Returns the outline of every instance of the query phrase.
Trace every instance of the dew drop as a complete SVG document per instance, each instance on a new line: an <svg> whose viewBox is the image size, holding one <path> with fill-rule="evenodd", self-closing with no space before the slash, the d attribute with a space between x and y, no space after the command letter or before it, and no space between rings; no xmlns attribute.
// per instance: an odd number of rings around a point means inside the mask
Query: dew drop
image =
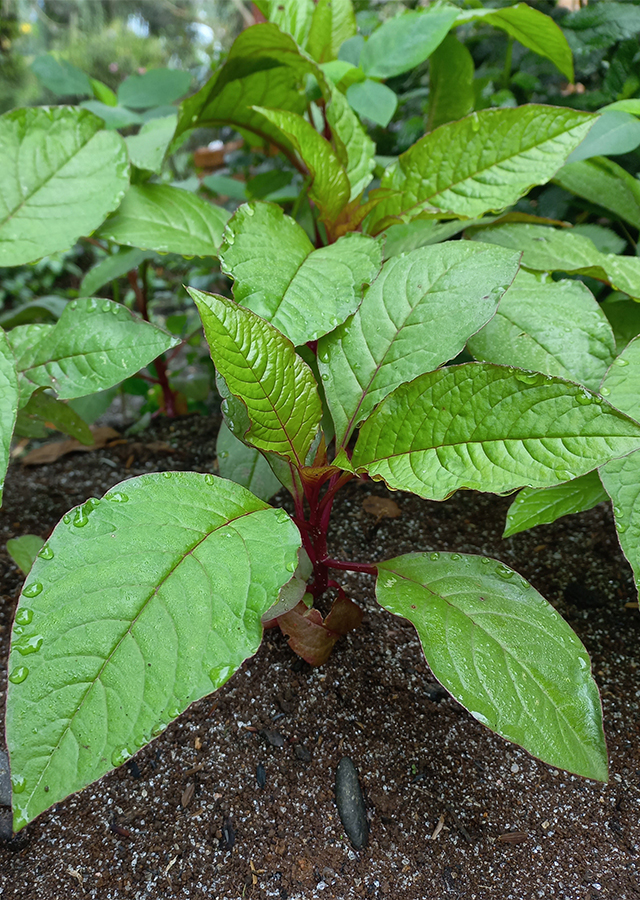
<svg viewBox="0 0 640 900"><path fill-rule="evenodd" d="M255 214L255 210L252 205L248 205L246 209L246 214L251 217Z"/></svg>
<svg viewBox="0 0 640 900"><path fill-rule="evenodd" d="M168 726L168 723L161 722L152 728L151 733L151 737L156 737L162 733Z"/></svg>
<svg viewBox="0 0 640 900"><path fill-rule="evenodd" d="M127 494L117 491L106 495L106 499L118 503L123 503L128 502L129 498Z"/></svg>
<svg viewBox="0 0 640 900"><path fill-rule="evenodd" d="M101 310L106 313L110 311L112 305L110 301L105 301L102 305Z"/></svg>
<svg viewBox="0 0 640 900"><path fill-rule="evenodd" d="M286 567L287 571L292 572L292 573L296 571L297 566L295 562L290 562L286 564Z"/></svg>
<svg viewBox="0 0 640 900"><path fill-rule="evenodd" d="M487 565L491 563L492 561L490 558L486 557L482 557L481 562L483 565Z"/></svg>
<svg viewBox="0 0 640 900"><path fill-rule="evenodd" d="M614 506L613 509L614 515L618 518L620 518L624 516L624 512L622 508L618 506Z"/></svg>
<svg viewBox="0 0 640 900"><path fill-rule="evenodd" d="M235 240L233 233L228 233L225 237L225 241L227 245L233 245Z"/></svg>
<svg viewBox="0 0 640 900"><path fill-rule="evenodd" d="M170 479L172 477L172 473L168 471L166 471L162 473L164 478Z"/></svg>
<svg viewBox="0 0 640 900"><path fill-rule="evenodd" d="M11 778L12 789L14 793L19 794L24 792L26 788L26 781L23 775L12 775Z"/></svg>
<svg viewBox="0 0 640 900"><path fill-rule="evenodd" d="M88 513L92 511L97 508L100 504L100 499L92 497L85 502L84 506L87 512Z"/></svg>
<svg viewBox="0 0 640 900"><path fill-rule="evenodd" d="M41 550L39 554L39 558L46 560L50 560L54 558L54 552L48 544L45 544Z"/></svg>
<svg viewBox="0 0 640 900"><path fill-rule="evenodd" d="M39 595L43 590L43 585L39 582L33 582L29 585L23 589L23 595L29 598L33 598Z"/></svg>
<svg viewBox="0 0 640 900"><path fill-rule="evenodd" d="M570 481L573 477L571 473L567 470L559 468L555 470L555 477L561 482L565 482Z"/></svg>
<svg viewBox="0 0 640 900"><path fill-rule="evenodd" d="M227 459L229 456L229 452L225 450L226 451L220 451L218 454L218 459Z"/></svg>
<svg viewBox="0 0 640 900"><path fill-rule="evenodd" d="M26 608L21 608L16 612L15 619L15 623L20 626L25 626L30 624L33 619L33 610Z"/></svg>
<svg viewBox="0 0 640 900"><path fill-rule="evenodd" d="M288 514L285 510L280 509L277 512L275 517L277 522L280 524L285 524L290 522L290 518Z"/></svg>
<svg viewBox="0 0 640 900"><path fill-rule="evenodd" d="M181 714L182 710L179 706L175 705L167 709L167 714L170 719L175 719Z"/></svg>
<svg viewBox="0 0 640 900"><path fill-rule="evenodd" d="M496 574L505 579L509 579L513 577L514 571L507 567L499 563L495 570Z"/></svg>
<svg viewBox="0 0 640 900"><path fill-rule="evenodd" d="M63 520L62 520L64 524L69 524L71 521L71 517L68 513L63 516Z"/></svg>
<svg viewBox="0 0 640 900"><path fill-rule="evenodd" d="M88 522L88 516L86 511L84 507L79 507L76 512L73 521L73 525L78 528L84 527Z"/></svg>
<svg viewBox="0 0 640 900"><path fill-rule="evenodd" d="M629 364L628 360L620 356L614 360L614 365L621 367L625 367Z"/></svg>
<svg viewBox="0 0 640 900"><path fill-rule="evenodd" d="M586 391L581 391L576 397L577 403L584 406L592 403L593 399L592 395Z"/></svg>
<svg viewBox="0 0 640 900"><path fill-rule="evenodd" d="M214 688L218 688L226 682L232 674L233 670L231 666L222 666L218 667L213 667L209 672L209 676Z"/></svg>
<svg viewBox="0 0 640 900"><path fill-rule="evenodd" d="M610 395L611 392L609 388L605 386L602 386L600 390L601 395L605 397Z"/></svg>
<svg viewBox="0 0 640 900"><path fill-rule="evenodd" d="M434 552L430 554L430 559L433 561L435 561L439 559L440 555L438 552Z"/></svg>
<svg viewBox="0 0 640 900"><path fill-rule="evenodd" d="M461 554L457 553L452 553L450 557L451 561L458 561L462 558Z"/></svg>
<svg viewBox="0 0 640 900"><path fill-rule="evenodd" d="M534 385L538 384L542 381L544 376L537 373L532 372L520 371L515 371L515 378L520 382L525 384Z"/></svg>
<svg viewBox="0 0 640 900"><path fill-rule="evenodd" d="M317 355L320 362L324 363L328 363L329 359L328 353L325 351Z"/></svg>
<svg viewBox="0 0 640 900"><path fill-rule="evenodd" d="M616 530L620 533L624 533L627 529L627 527L626 523L616 521L615 526L616 526Z"/></svg>
<svg viewBox="0 0 640 900"><path fill-rule="evenodd" d="M321 378L323 381L327 381L329 378L329 377L328 373L322 373Z"/></svg>
<svg viewBox="0 0 640 900"><path fill-rule="evenodd" d="M211 474L205 474L204 479L205 483L209 485L213 485L215 481L215 477Z"/></svg>
<svg viewBox="0 0 640 900"><path fill-rule="evenodd" d="M41 648L44 640L42 635L31 635L24 643L16 645L16 648L21 655L29 655L38 652Z"/></svg>
<svg viewBox="0 0 640 900"><path fill-rule="evenodd" d="M114 767L118 767L124 763L134 754L130 751L127 747L123 746L115 749L111 756L111 762Z"/></svg>
<svg viewBox="0 0 640 900"><path fill-rule="evenodd" d="M8 680L14 684L19 684L25 681L28 676L29 672L28 668L24 666L19 666L14 668L10 674Z"/></svg>

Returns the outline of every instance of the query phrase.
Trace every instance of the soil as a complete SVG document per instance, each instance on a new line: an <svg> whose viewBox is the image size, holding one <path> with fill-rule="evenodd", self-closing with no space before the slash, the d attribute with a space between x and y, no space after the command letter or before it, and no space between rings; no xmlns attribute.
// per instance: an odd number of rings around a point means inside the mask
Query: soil
<svg viewBox="0 0 640 900"><path fill-rule="evenodd" d="M278 631L267 631L261 650L217 693L195 704L132 761L47 812L0 848L0 896L9 900L156 898L286 898L290 900L377 897L399 900L573 898L640 899L640 702L637 673L640 624L638 610L624 606L637 600L630 570L620 551L607 506L504 540L500 537L510 499L461 491L442 505L395 493L401 517L379 522L362 507L367 496L390 497L380 484L351 482L336 505L331 541L332 555L371 562L413 550L455 550L495 556L521 572L565 617L589 649L602 696L611 767L610 784L602 785L548 767L490 732L440 690L425 664L413 626L377 607L368 575L347 575L343 584L366 611L362 628L339 642L327 664L314 670L294 655ZM194 417L160 422L142 436L91 453L71 455L45 467L27 468L13 462L7 482L0 548L4 574L0 588L1 694L4 699L9 631L22 578L4 550L7 538L30 532L45 536L67 509L135 474L166 469L214 471L216 420ZM368 846L355 851L344 833L335 805L334 782L338 761L347 755L356 764L371 825Z"/></svg>

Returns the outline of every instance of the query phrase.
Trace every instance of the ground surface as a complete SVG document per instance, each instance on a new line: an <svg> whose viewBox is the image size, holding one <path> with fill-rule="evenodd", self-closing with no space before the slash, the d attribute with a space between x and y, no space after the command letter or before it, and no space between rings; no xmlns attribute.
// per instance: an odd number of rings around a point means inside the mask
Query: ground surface
<svg viewBox="0 0 640 900"><path fill-rule="evenodd" d="M587 645L602 694L612 776L607 787L550 768L489 732L451 699L442 699L425 664L413 627L376 607L370 578L361 575L344 581L367 612L361 630L339 643L328 663L315 671L294 656L279 633L269 631L260 650L220 692L194 705L133 761L46 813L0 849L0 895L3 899L122 898L288 898L294 900L373 897L394 900L577 898L640 899L640 752L639 613L624 606L636 599L629 568L620 553L609 511L604 507L501 541L507 499L461 492L442 505L394 494L403 514L372 529L375 520L361 506L367 495L387 496L380 484L349 484L337 506L331 542L333 555L371 562L412 550L457 550L495 556L522 572L559 610ZM21 578L4 551L7 538L29 532L45 536L67 509L131 476L162 469L214 470L215 423L199 417L157 424L152 432L92 453L71 456L39 469L11 465L0 528L0 643L1 647L0 698L4 701L8 639ZM333 800L335 769L341 757L351 756L360 774L371 825L369 846L356 853L345 837ZM443 815L445 824L435 839L430 838Z"/></svg>

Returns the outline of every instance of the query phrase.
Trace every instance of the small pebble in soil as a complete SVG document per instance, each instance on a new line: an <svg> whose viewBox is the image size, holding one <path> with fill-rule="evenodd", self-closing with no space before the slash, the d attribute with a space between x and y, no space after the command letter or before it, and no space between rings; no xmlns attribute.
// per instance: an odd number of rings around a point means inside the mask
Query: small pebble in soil
<svg viewBox="0 0 640 900"><path fill-rule="evenodd" d="M364 800L358 777L358 773L352 760L347 757L340 759L336 772L335 792L337 808L343 825L349 839L356 850L362 849L368 842L368 824Z"/></svg>
<svg viewBox="0 0 640 900"><path fill-rule="evenodd" d="M259 762L256 769L256 780L259 788L262 789L265 787L266 781L266 771L264 766Z"/></svg>
<svg viewBox="0 0 640 900"><path fill-rule="evenodd" d="M266 729L260 731L261 736L272 746L280 748L284 746L285 743L284 738L279 732Z"/></svg>
<svg viewBox="0 0 640 900"><path fill-rule="evenodd" d="M302 745L297 743L294 747L294 753L298 759L304 762L310 762L312 758L311 752Z"/></svg>
<svg viewBox="0 0 640 900"><path fill-rule="evenodd" d="M232 823L231 816L224 818L222 829L222 837L220 841L220 848L230 850L233 848L236 838L236 833Z"/></svg>
<svg viewBox="0 0 640 900"><path fill-rule="evenodd" d="M424 689L427 699L436 704L449 696L448 692L438 683L425 685Z"/></svg>

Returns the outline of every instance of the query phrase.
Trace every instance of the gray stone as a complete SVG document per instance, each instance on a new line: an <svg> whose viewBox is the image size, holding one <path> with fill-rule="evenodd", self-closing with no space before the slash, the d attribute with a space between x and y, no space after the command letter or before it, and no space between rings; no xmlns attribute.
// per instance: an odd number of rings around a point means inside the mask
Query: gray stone
<svg viewBox="0 0 640 900"><path fill-rule="evenodd" d="M360 850L367 844L369 828L364 800L358 777L358 773L352 760L345 756L339 763L337 768L335 788L337 808L346 833L355 849Z"/></svg>

